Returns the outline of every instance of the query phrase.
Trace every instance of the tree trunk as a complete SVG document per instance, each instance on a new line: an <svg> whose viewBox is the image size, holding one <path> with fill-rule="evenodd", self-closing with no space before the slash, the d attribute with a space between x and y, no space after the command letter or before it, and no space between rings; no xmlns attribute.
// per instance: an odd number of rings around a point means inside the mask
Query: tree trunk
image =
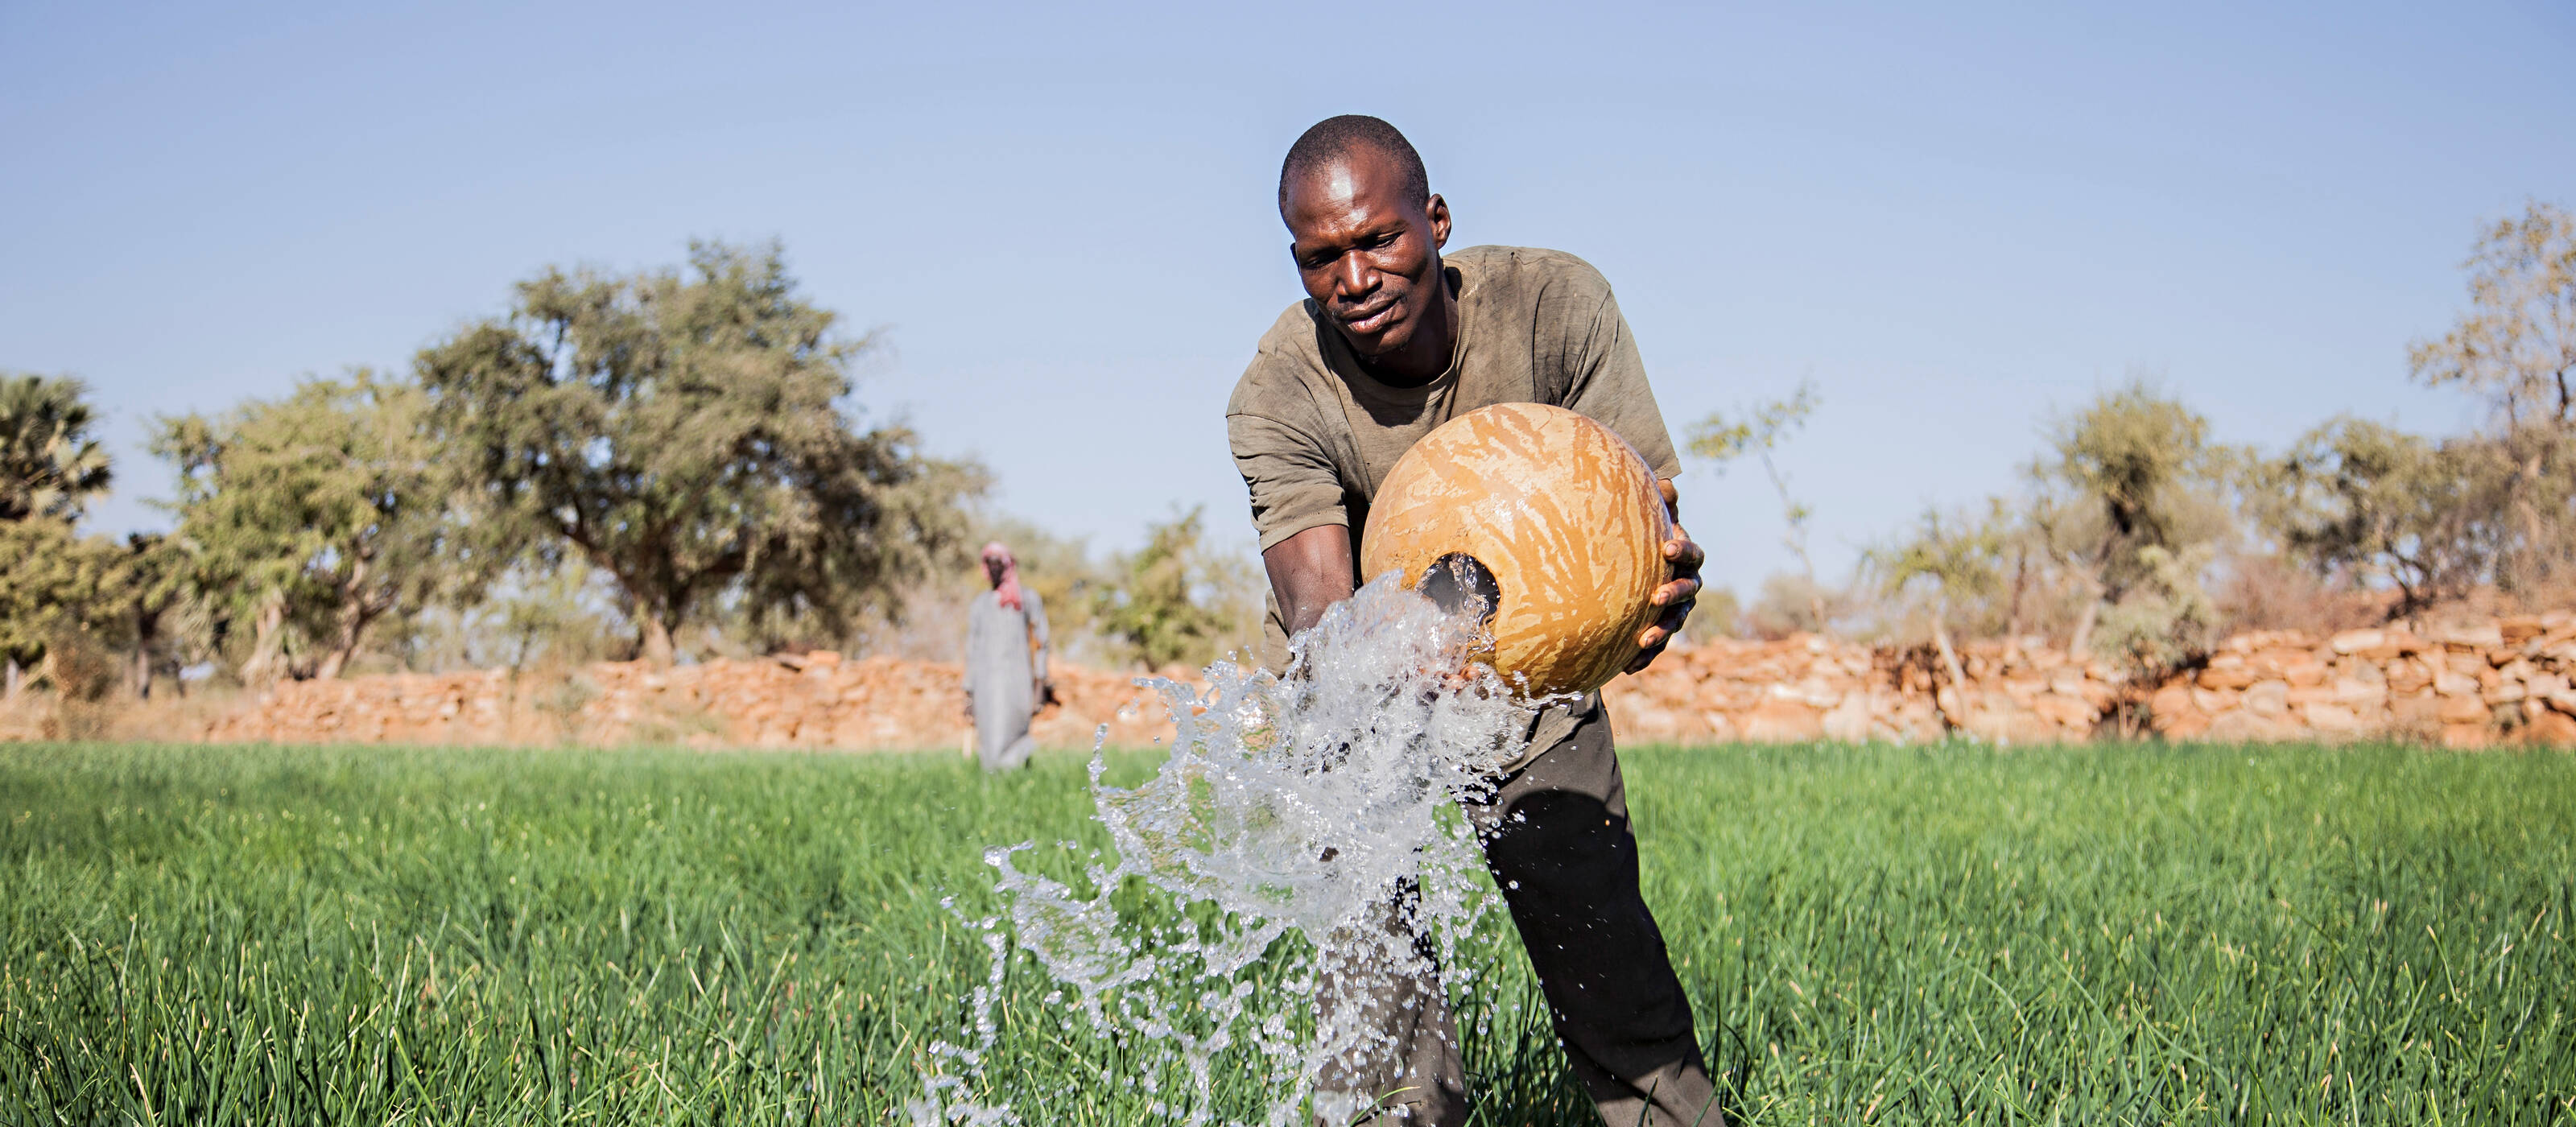
<svg viewBox="0 0 2576 1127"><path fill-rule="evenodd" d="M2524 570L2533 574L2518 577L2529 581L2541 579L2546 575L2548 557L2545 550L2545 529L2542 516L2531 495L2541 477L2543 466L2541 454L2534 452L2526 458L2517 476L2519 480L2514 484L2515 506L2522 518L2526 537Z"/></svg>
<svg viewBox="0 0 2576 1127"><path fill-rule="evenodd" d="M338 617L336 635L332 648L325 656L315 674L316 679L329 680L339 677L361 644L364 630L375 615L368 612L362 602L354 600L344 603Z"/></svg>
<svg viewBox="0 0 2576 1127"><path fill-rule="evenodd" d="M152 691L154 673L152 659L153 645L157 641L159 612L138 610L135 619L135 647L128 674L129 690L137 700L148 700Z"/></svg>
<svg viewBox="0 0 2576 1127"><path fill-rule="evenodd" d="M272 596L260 609L256 621L252 655L245 661L240 674L245 685L259 687L274 682L284 674L284 662L282 630L287 611L282 596Z"/></svg>
<svg viewBox="0 0 2576 1127"><path fill-rule="evenodd" d="M0 688L0 701L14 703L21 694L24 676L22 668L12 657L6 660L5 675L5 688Z"/></svg>
<svg viewBox="0 0 2576 1127"><path fill-rule="evenodd" d="M1965 728L1967 679L1947 631L1944 611L1936 607L1932 621L1933 633L1938 651L1951 684L1953 705L1942 705L1939 690L1935 690L1935 703L1953 728Z"/></svg>
<svg viewBox="0 0 2576 1127"><path fill-rule="evenodd" d="M344 627L330 650L326 652L315 672L315 679L322 680L337 679L345 667L356 646L354 635Z"/></svg>
<svg viewBox="0 0 2576 1127"><path fill-rule="evenodd" d="M2086 585L2089 597L2081 612L2068 646L2069 659L2079 662L2089 660L2090 639L2096 625L2100 608L2107 593L2107 586L2100 577L2077 570L2076 577Z"/></svg>
<svg viewBox="0 0 2576 1127"><path fill-rule="evenodd" d="M2029 554L2026 548L2016 552L2015 572L2010 594L2007 628L2007 633L2013 645L2017 648L2019 640L2024 631L2024 611L2029 571Z"/></svg>
<svg viewBox="0 0 2576 1127"><path fill-rule="evenodd" d="M659 615L646 611L638 614L640 636L641 656L653 665L666 668L674 664L676 657L671 624L664 622Z"/></svg>
<svg viewBox="0 0 2576 1127"><path fill-rule="evenodd" d="M2088 660L2090 638L2095 626L2101 602L2097 597L2087 601L2083 608L2069 643L2069 658L2079 662Z"/></svg>

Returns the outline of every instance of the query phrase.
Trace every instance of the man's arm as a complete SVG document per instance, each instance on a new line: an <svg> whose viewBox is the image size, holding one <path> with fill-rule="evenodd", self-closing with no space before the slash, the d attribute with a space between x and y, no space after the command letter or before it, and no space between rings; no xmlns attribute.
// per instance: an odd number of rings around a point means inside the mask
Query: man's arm
<svg viewBox="0 0 2576 1127"><path fill-rule="evenodd" d="M1587 267L1588 279L1598 286L1599 296L1577 364L1577 373L1560 404L1600 422L1629 442L1658 476L1658 489L1674 522L1673 538L1663 545L1663 554L1671 567L1671 578L1652 595L1653 603L1666 609L1641 632L1636 640L1642 651L1624 671L1635 674L1650 665L1685 624L1700 586L1699 571L1705 555L1678 524L1677 493L1672 478L1681 467L1644 370L1641 355L1607 283Z"/></svg>
<svg viewBox="0 0 2576 1127"><path fill-rule="evenodd" d="M1261 553L1272 590L1278 599L1285 630L1291 637L1317 623L1328 607L1351 596L1357 587L1348 527L1338 524L1316 526L1292 535Z"/></svg>
<svg viewBox="0 0 2576 1127"><path fill-rule="evenodd" d="M1700 588L1699 572L1704 560L1704 551L1693 542L1678 522L1677 491L1672 479L1658 480L1659 491L1674 521L1673 538L1665 543L1662 553L1672 566L1672 578L1651 596L1651 601L1665 609L1656 622L1643 630L1636 640L1643 651L1624 671L1633 674L1649 666L1683 627L1694 606L1696 593Z"/></svg>

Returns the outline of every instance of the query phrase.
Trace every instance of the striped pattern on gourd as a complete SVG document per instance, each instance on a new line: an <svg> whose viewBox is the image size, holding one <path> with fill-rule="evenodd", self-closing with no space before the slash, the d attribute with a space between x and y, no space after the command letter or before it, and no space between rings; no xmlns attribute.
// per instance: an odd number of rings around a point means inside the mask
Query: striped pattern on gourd
<svg viewBox="0 0 2576 1127"><path fill-rule="evenodd" d="M1483 407L1445 423L1413 445L1391 471L1373 500L1361 551L1365 579L1398 569L1407 585L1418 583L1428 565L1454 552L1473 556L1492 573L1501 594L1492 622L1492 665L1530 694L1592 691L1616 675L1638 652L1634 639L1656 616L1649 597L1669 576L1660 548L1673 532L1652 471L1637 452L1608 427L1570 410L1523 402Z"/></svg>

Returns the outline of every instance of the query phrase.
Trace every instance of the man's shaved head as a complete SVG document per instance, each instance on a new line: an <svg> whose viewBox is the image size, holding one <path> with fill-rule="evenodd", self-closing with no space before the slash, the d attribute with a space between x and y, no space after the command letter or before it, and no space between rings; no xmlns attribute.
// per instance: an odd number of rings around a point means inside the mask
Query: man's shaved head
<svg viewBox="0 0 2576 1127"><path fill-rule="evenodd" d="M1402 189L1406 202L1421 203L1430 199L1427 172L1415 148L1395 127L1380 118L1364 115L1343 115L1326 119L1309 128L1292 146L1283 163L1278 190L1278 203L1284 215L1292 185L1363 148L1390 158L1404 177Z"/></svg>
<svg viewBox="0 0 2576 1127"><path fill-rule="evenodd" d="M1409 387L1428 381L1450 366L1455 350L1455 308L1440 256L1452 227L1447 202L1429 192L1425 168L1413 147L1394 127L1375 117L1352 115L1326 119L1301 135L1284 161L1277 204L1291 238L1290 253L1317 314L1338 332L1375 377Z"/></svg>

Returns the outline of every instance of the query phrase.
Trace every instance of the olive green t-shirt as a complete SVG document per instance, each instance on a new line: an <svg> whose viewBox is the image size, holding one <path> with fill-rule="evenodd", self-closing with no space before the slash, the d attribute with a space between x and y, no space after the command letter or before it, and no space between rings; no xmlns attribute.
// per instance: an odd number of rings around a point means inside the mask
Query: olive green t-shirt
<svg viewBox="0 0 2576 1127"><path fill-rule="evenodd" d="M1397 460L1421 436L1459 414L1498 403L1533 402L1565 407L1605 424L1636 448L1661 479L1677 476L1680 466L1630 333L1606 280L1593 266L1570 254L1545 249L1481 246L1444 255L1445 272L1458 300L1459 338L1451 367L1435 380L1416 388L1391 387L1365 375L1347 344L1310 300L1291 305L1267 332L1228 402L1228 431L1233 457L1248 487L1253 521L1263 550L1312 527L1349 526L1355 557L1372 497ZM1275 592L1269 600L1265 663L1276 669L1286 660L1285 631Z"/></svg>

